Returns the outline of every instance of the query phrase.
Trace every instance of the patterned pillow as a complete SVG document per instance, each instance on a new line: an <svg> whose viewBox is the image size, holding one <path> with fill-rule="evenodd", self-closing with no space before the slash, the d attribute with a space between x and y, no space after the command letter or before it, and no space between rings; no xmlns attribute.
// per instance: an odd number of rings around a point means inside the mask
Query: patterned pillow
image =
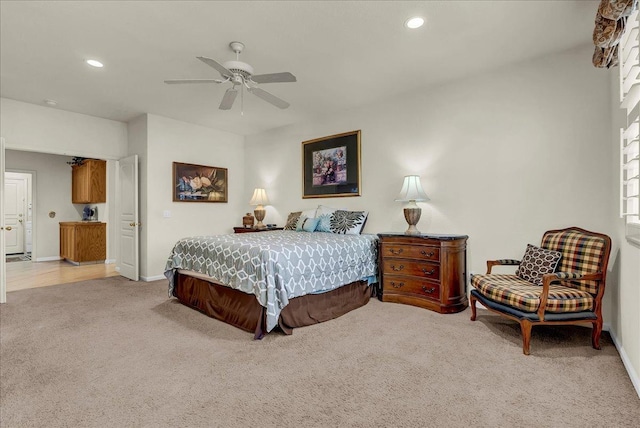
<svg viewBox="0 0 640 428"><path fill-rule="evenodd" d="M318 223L316 227L316 231L322 232L326 232L331 233L331 226L330 222L332 214L325 213L315 217L318 221Z"/></svg>
<svg viewBox="0 0 640 428"><path fill-rule="evenodd" d="M302 211L297 211L299 212L292 212L288 215L286 223L284 227L284 230L296 230L296 225L302 213Z"/></svg>
<svg viewBox="0 0 640 428"><path fill-rule="evenodd" d="M336 210L330 217L330 230L332 233L345 234L360 234L368 215L368 211L356 211Z"/></svg>
<svg viewBox="0 0 640 428"><path fill-rule="evenodd" d="M315 231L325 232L332 233L330 222L331 217L338 209L322 205L319 205L316 210L316 218L320 219Z"/></svg>
<svg viewBox="0 0 640 428"><path fill-rule="evenodd" d="M516 272L517 276L534 284L542 286L542 275L555 272L557 266L561 258L562 254L560 252L545 249L529 244L528 245L519 267Z"/></svg>

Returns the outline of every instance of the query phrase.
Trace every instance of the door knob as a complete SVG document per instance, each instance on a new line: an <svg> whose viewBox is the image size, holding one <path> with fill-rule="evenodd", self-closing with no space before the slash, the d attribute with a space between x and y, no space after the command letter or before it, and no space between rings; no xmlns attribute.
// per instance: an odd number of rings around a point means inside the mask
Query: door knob
<svg viewBox="0 0 640 428"><path fill-rule="evenodd" d="M7 226L5 229L5 230L10 231L12 230L12 227L11 226Z"/></svg>
<svg viewBox="0 0 640 428"><path fill-rule="evenodd" d="M135 225L135 223L130 223L129 225L132 227L136 226Z"/></svg>
<svg viewBox="0 0 640 428"><path fill-rule="evenodd" d="M21 219L17 220L21 223L24 221Z"/></svg>

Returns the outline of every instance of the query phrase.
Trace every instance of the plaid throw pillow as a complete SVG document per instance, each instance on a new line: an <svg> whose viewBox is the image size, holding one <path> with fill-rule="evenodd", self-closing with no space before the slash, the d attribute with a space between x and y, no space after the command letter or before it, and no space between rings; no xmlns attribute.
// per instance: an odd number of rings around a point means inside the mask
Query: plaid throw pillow
<svg viewBox="0 0 640 428"><path fill-rule="evenodd" d="M560 252L545 249L529 244L528 244L525 253L519 266L516 272L517 276L534 284L542 286L542 275L555 272L557 265L561 258L562 254Z"/></svg>

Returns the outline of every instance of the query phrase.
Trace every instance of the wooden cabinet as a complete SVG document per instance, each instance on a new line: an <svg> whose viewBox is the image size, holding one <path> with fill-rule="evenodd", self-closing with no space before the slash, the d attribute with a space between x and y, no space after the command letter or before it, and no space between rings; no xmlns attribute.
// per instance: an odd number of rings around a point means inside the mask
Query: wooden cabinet
<svg viewBox="0 0 640 428"><path fill-rule="evenodd" d="M468 306L466 287L466 235L406 235L398 233L384 233L378 235L380 239L379 256L379 266L382 296L382 301L408 304L421 307L442 313L450 313L462 311Z"/></svg>
<svg viewBox="0 0 640 428"><path fill-rule="evenodd" d="M76 204L97 203L106 203L106 160L85 159L81 165L72 165L72 203Z"/></svg>
<svg viewBox="0 0 640 428"><path fill-rule="evenodd" d="M276 230L283 230L283 228L281 227L269 228L261 229L257 229L241 227L234 227L234 233L243 233L258 232L262 232Z"/></svg>
<svg viewBox="0 0 640 428"><path fill-rule="evenodd" d="M91 262L95 263L102 262L106 259L106 223L98 222L60 222L60 257L76 264Z"/></svg>

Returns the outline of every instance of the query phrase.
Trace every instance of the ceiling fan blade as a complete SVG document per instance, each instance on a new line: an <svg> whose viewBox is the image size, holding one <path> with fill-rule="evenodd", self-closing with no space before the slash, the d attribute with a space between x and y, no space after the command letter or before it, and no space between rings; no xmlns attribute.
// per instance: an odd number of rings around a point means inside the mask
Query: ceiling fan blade
<svg viewBox="0 0 640 428"><path fill-rule="evenodd" d="M233 75L233 73L216 61L210 58L206 57L198 57L196 58L200 60L215 69L224 77L234 76Z"/></svg>
<svg viewBox="0 0 640 428"><path fill-rule="evenodd" d="M238 92L235 88L229 88L225 93L219 107L219 109L224 110L230 110L237 96Z"/></svg>
<svg viewBox="0 0 640 428"><path fill-rule="evenodd" d="M296 77L292 73L288 72L282 72L280 73L276 73L256 75L251 76L251 80L257 83L274 83L297 82Z"/></svg>
<svg viewBox="0 0 640 428"><path fill-rule="evenodd" d="M281 109L285 109L291 105L289 103L273 95L259 88L250 88L247 90L262 99L268 102Z"/></svg>
<svg viewBox="0 0 640 428"><path fill-rule="evenodd" d="M224 81L217 79L173 79L169 80L165 80L164 83L169 84L201 83L221 83Z"/></svg>

